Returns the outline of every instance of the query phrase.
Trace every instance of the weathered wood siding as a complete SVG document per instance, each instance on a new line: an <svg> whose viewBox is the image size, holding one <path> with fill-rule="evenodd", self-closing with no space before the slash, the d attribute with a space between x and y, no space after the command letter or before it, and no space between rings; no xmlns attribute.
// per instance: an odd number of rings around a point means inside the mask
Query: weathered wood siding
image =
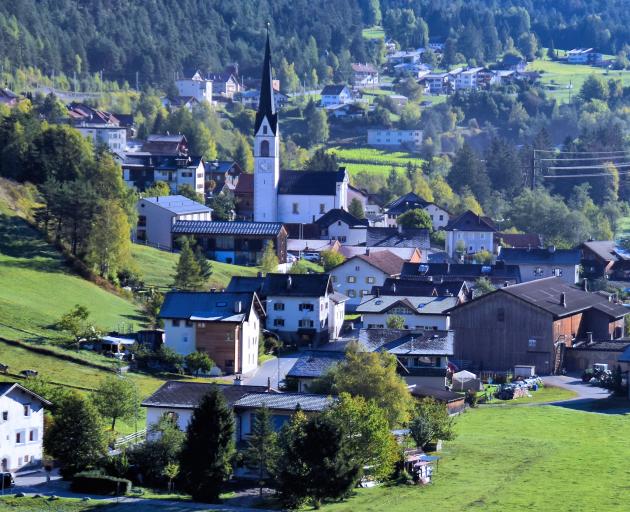
<svg viewBox="0 0 630 512"><path fill-rule="evenodd" d="M512 369L515 364L534 365L538 374L551 373L553 361L553 319L551 314L499 291L480 298L452 311L451 316L451 327L454 331L455 339L455 359L470 361L475 369L504 371ZM530 347L529 339L536 340L535 347Z"/></svg>

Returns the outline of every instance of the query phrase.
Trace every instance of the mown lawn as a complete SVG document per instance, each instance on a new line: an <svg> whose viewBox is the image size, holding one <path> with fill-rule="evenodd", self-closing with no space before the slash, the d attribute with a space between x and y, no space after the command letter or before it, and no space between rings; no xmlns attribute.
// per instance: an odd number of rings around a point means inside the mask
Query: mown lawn
<svg viewBox="0 0 630 512"><path fill-rule="evenodd" d="M591 75L600 75L607 79L621 79L624 86L630 86L630 71L609 71L599 68L586 65L574 65L561 62L546 60L536 60L529 64L527 69L530 71L542 71L541 83L553 89L548 89L548 93L557 99L561 102L567 102L574 98L578 95L585 80Z"/></svg>
<svg viewBox="0 0 630 512"><path fill-rule="evenodd" d="M390 171L392 167L397 167L401 172L406 166L410 162L418 166L422 166L423 160L416 155L405 151L391 151L378 148L366 147L350 147L336 146L329 148L329 152L334 152L337 156L341 164L346 167L351 176L361 172L368 172L371 174L380 174L386 176Z"/></svg>
<svg viewBox="0 0 630 512"><path fill-rule="evenodd" d="M147 286L154 287L164 290L169 290L173 281L173 277L178 259L178 254L162 251L151 247L134 244L132 248L132 256L141 275ZM213 272L208 283L208 287L213 287L219 289L225 288L229 282L232 276L238 275L243 276L255 276L258 270L258 267L246 267L211 261Z"/></svg>
<svg viewBox="0 0 630 512"><path fill-rule="evenodd" d="M72 273L65 264L59 252L45 241L39 232L34 229L23 219L6 211L0 213L0 338L17 339L58 338L61 334L52 327L62 315L78 304L87 306L95 324L104 330L121 330L138 326L142 320L132 302L107 291Z"/></svg>
<svg viewBox="0 0 630 512"><path fill-rule="evenodd" d="M362 34L363 38L368 39L382 39L386 36L383 28L379 26L374 26L372 27L363 29Z"/></svg>
<svg viewBox="0 0 630 512"><path fill-rule="evenodd" d="M349 512L377 511L404 512L415 510L439 510L443 512L457 512L467 510L500 511L547 510L572 512L591 510L622 511L628 509L627 497L629 472L627 461L630 450L627 446L630 424L626 416L589 413L552 406L530 407L487 407L469 411L458 419L456 440L446 444L434 483L428 487L400 486L360 490L348 501L323 507L324 511Z"/></svg>
<svg viewBox="0 0 630 512"><path fill-rule="evenodd" d="M568 400L575 397L576 393L573 391L558 387L552 386L545 386L532 393L531 391L531 397L523 397L513 400L501 400L494 398L489 404L489 406L517 406L530 403L537 403ZM483 395L482 391L479 395Z"/></svg>
<svg viewBox="0 0 630 512"><path fill-rule="evenodd" d="M617 219L616 226L615 238L618 239L630 236L630 217L622 217Z"/></svg>

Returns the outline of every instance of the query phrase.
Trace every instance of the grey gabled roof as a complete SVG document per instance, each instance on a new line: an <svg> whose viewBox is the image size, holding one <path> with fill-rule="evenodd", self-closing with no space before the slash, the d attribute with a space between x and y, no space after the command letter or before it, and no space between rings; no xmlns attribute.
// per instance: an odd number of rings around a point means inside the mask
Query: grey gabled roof
<svg viewBox="0 0 630 512"><path fill-rule="evenodd" d="M326 85L322 90L320 94L323 96L326 95L339 95L346 87L346 85L342 84L339 84L335 85Z"/></svg>
<svg viewBox="0 0 630 512"><path fill-rule="evenodd" d="M177 215L181 215L195 213L208 213L212 211L212 209L200 203L181 195L169 195L171 196L146 197L140 200L156 205Z"/></svg>
<svg viewBox="0 0 630 512"><path fill-rule="evenodd" d="M328 293L332 293L333 290L329 274L318 273L306 274L287 274L269 273L263 277L251 277L233 276L226 290L229 292L255 292L265 298L271 296L324 297Z"/></svg>
<svg viewBox="0 0 630 512"><path fill-rule="evenodd" d="M341 351L331 351L320 350L316 351L309 351L301 354L287 374L287 377L294 378L318 378L325 374L330 368L339 363L345 359L345 352Z"/></svg>
<svg viewBox="0 0 630 512"><path fill-rule="evenodd" d="M278 187L278 193L288 195L322 195L335 196L337 189L337 183L342 182L346 176L346 171L344 167L340 167L338 171L312 171L306 170L302 171L290 170L281 170Z"/></svg>
<svg viewBox="0 0 630 512"><path fill-rule="evenodd" d="M239 399L248 393L258 392L259 393L267 392L268 388L264 386L234 385L178 381L170 380L166 382L156 391L142 402L142 407L150 407L192 409L197 408L201 400L210 390L213 386L217 386L226 398L228 405L232 406Z"/></svg>
<svg viewBox="0 0 630 512"><path fill-rule="evenodd" d="M386 206L386 210L390 213L397 213L395 214L403 213L411 209L417 208L421 209L432 203L425 200L413 192L410 192L394 200Z"/></svg>
<svg viewBox="0 0 630 512"><path fill-rule="evenodd" d="M366 244L367 247L392 247L409 248L430 249L430 238L428 229L405 229L400 232L397 228L377 227L367 227Z"/></svg>
<svg viewBox="0 0 630 512"><path fill-rule="evenodd" d="M489 232L493 232L497 231L493 221L490 217L481 216L476 214L469 210L450 220L444 230L449 231L457 230L462 231Z"/></svg>
<svg viewBox="0 0 630 512"><path fill-rule="evenodd" d="M413 314L422 315L440 315L444 314L459 303L458 297L436 297L398 296L378 296L366 295L361 303L356 309L356 313L364 314L369 313L384 313L394 307L407 307Z"/></svg>
<svg viewBox="0 0 630 512"><path fill-rule="evenodd" d="M372 295L377 295L377 293L381 295L425 297L434 296L457 296L462 292L467 292L466 280L453 280L438 282L430 282L417 279L391 278L386 278L382 286L372 286Z"/></svg>
<svg viewBox="0 0 630 512"><path fill-rule="evenodd" d="M31 396L42 402L43 404L48 406L52 405L51 402L18 383L0 383L0 397L6 395L14 390L18 390Z"/></svg>
<svg viewBox="0 0 630 512"><path fill-rule="evenodd" d="M359 343L365 350L373 352L387 352L399 356L410 356L431 355L444 356L453 355L454 351L453 331L438 330L434 331L414 331L398 329L361 329L359 333Z"/></svg>
<svg viewBox="0 0 630 512"><path fill-rule="evenodd" d="M321 228L328 227L336 222L340 221L351 227L358 226L367 227L370 222L366 219L359 219L345 210L337 208L330 210L314 222Z"/></svg>
<svg viewBox="0 0 630 512"><path fill-rule="evenodd" d="M223 221L186 221L176 221L171 230L173 234L194 234L217 235L267 236L278 236L283 228L282 223L269 222Z"/></svg>
<svg viewBox="0 0 630 512"><path fill-rule="evenodd" d="M331 406L335 400L333 397L313 394L291 393L265 394L257 393L252 393L245 395L234 403L234 408L260 409L258 408L266 407L272 410L280 410L293 411L297 409L312 412L320 412Z"/></svg>

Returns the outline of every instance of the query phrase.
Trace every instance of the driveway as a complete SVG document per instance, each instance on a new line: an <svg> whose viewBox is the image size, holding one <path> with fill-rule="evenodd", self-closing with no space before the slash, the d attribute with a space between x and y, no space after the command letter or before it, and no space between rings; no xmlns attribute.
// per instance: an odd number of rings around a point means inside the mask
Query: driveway
<svg viewBox="0 0 630 512"><path fill-rule="evenodd" d="M571 390L578 394L575 397L561 401L544 403L532 404L533 405L551 405L592 412L611 414L625 414L630 413L630 403L626 397L613 397L611 391L604 388L587 384L582 382L581 378L576 375L565 375L563 376L547 376L542 378L545 384Z"/></svg>
<svg viewBox="0 0 630 512"><path fill-rule="evenodd" d="M278 381L282 382L287 374L298 359L298 354L293 354L295 355L282 356L265 361L256 371L252 376L243 378L243 383L249 385L267 386L269 380L272 388L279 389Z"/></svg>

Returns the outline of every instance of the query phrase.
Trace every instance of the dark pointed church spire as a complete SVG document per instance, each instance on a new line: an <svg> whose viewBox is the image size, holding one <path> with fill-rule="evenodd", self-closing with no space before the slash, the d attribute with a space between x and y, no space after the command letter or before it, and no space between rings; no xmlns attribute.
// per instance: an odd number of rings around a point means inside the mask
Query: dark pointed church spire
<svg viewBox="0 0 630 512"><path fill-rule="evenodd" d="M273 133L276 134L277 128L277 113L275 105L273 88L272 69L269 30L269 24L267 24L267 33L265 53L262 74L259 103L255 123L255 134L259 130L264 118L266 117Z"/></svg>

